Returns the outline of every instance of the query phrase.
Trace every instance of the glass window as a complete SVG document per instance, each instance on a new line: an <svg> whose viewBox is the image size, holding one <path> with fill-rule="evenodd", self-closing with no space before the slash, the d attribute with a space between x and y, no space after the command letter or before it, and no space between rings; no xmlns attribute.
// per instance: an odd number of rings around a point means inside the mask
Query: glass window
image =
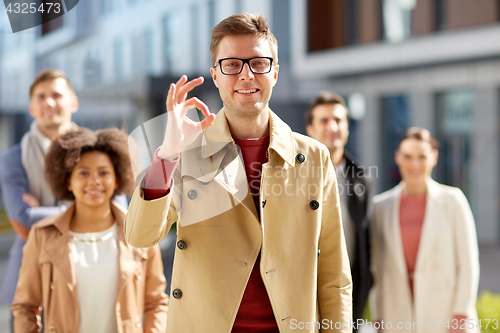
<svg viewBox="0 0 500 333"><path fill-rule="evenodd" d="M473 133L474 125L474 118L473 114L474 104L474 92L470 89L457 89L436 94L436 109L437 137L439 144L439 158L436 170L436 180L445 184L461 188L466 194L469 193L469 176L468 166L470 162L471 152L471 137Z"/></svg>
<svg viewBox="0 0 500 333"><path fill-rule="evenodd" d="M113 47L114 69L114 76L116 80L119 80L123 78L123 57L124 49L122 40L117 39L114 43Z"/></svg>
<svg viewBox="0 0 500 333"><path fill-rule="evenodd" d="M384 36L386 40L396 43L404 40L410 38L411 34L411 22L412 12L416 4L416 0L383 0L383 18Z"/></svg>
<svg viewBox="0 0 500 333"><path fill-rule="evenodd" d="M177 55L176 52L179 51L175 48L180 44L178 42L180 26L181 23L179 13L175 11L171 11L165 16L164 23L164 57L165 65L167 72L171 72L173 67L177 59Z"/></svg>
<svg viewBox="0 0 500 333"><path fill-rule="evenodd" d="M154 33L152 29L148 28L145 33L145 50L146 66L146 70L149 75L155 74L154 73Z"/></svg>
<svg viewBox="0 0 500 333"><path fill-rule="evenodd" d="M399 183L401 179L398 168L394 160L394 154L398 143L401 137L410 125L410 115L409 104L407 95L394 95L382 97L381 138L380 147L382 147L381 152L381 161L379 174L381 178L381 190L384 191L393 187Z"/></svg>

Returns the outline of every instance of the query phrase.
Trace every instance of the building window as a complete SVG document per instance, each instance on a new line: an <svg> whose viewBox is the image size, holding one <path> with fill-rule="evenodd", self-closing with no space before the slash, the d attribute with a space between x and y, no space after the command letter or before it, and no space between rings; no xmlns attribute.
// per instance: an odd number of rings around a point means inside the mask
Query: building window
<svg viewBox="0 0 500 333"><path fill-rule="evenodd" d="M99 58L99 52L95 49L91 49L87 54L85 59L83 63L83 68L84 84L87 86L91 86L99 84L101 81L101 72L102 72L100 59Z"/></svg>
<svg viewBox="0 0 500 333"><path fill-rule="evenodd" d="M436 119L437 137L439 144L439 160L436 169L436 177L439 182L449 185L461 188L466 194L470 194L469 185L469 177L468 166L470 165L471 151L471 138L474 128L474 117L473 113L474 105L474 92L470 89L457 89L441 93L436 94Z"/></svg>
<svg viewBox="0 0 500 333"><path fill-rule="evenodd" d="M404 40L410 38L411 34L412 12L415 7L417 0L383 0L383 16L384 38L390 42L396 43Z"/></svg>
<svg viewBox="0 0 500 333"><path fill-rule="evenodd" d="M153 30L148 28L145 33L145 50L146 66L146 70L149 75L155 74L154 73L154 35Z"/></svg>
<svg viewBox="0 0 500 333"><path fill-rule="evenodd" d="M175 65L177 58L176 49L179 45L178 40L178 35L180 28L180 19L178 11L170 11L164 19L164 57L165 67L167 71L171 73Z"/></svg>
<svg viewBox="0 0 500 333"><path fill-rule="evenodd" d="M123 79L123 67L124 69L123 59L124 49L122 40L116 40L114 43L113 47L114 69L114 76L116 80L120 80Z"/></svg>
<svg viewBox="0 0 500 333"><path fill-rule="evenodd" d="M381 131L381 138L380 147L383 147L381 154L381 169L379 173L381 177L381 183L383 191L390 189L399 183L401 179L398 168L394 159L394 154L400 139L410 125L410 116L409 103L407 95L391 95L382 98Z"/></svg>
<svg viewBox="0 0 500 333"><path fill-rule="evenodd" d="M104 15L110 14L112 11L113 4L113 0L101 0L101 13Z"/></svg>
<svg viewBox="0 0 500 333"><path fill-rule="evenodd" d="M145 62L146 58L145 43L145 38L144 34L137 34L132 37L132 72L139 76L144 75L146 67Z"/></svg>
<svg viewBox="0 0 500 333"><path fill-rule="evenodd" d="M337 48L360 43L370 43L380 40L382 35L381 0L308 0L307 5L307 20L308 52Z"/></svg>

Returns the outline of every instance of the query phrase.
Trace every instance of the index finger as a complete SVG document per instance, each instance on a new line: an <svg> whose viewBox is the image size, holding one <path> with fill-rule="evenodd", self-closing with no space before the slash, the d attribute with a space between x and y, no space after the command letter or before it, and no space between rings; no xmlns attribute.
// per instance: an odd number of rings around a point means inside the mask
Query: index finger
<svg viewBox="0 0 500 333"><path fill-rule="evenodd" d="M180 86L178 86L177 95L176 93L177 99L177 103L181 103L185 101L186 101L187 95L188 93L196 87L200 85L204 82L204 78L203 77L199 77L197 78L192 80Z"/></svg>

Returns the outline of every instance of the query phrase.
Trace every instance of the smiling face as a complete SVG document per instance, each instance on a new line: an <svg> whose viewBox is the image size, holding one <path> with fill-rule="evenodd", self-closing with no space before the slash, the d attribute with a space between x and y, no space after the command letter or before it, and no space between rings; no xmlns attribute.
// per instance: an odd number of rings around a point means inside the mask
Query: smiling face
<svg viewBox="0 0 500 333"><path fill-rule="evenodd" d="M349 134L349 129L347 117L347 110L343 105L336 103L338 104L321 104L316 106L312 111L312 123L306 126L306 130L308 135L326 145L329 150L332 151L336 149L343 148L347 142Z"/></svg>
<svg viewBox="0 0 500 333"><path fill-rule="evenodd" d="M402 178L407 184L417 186L425 184L426 180L430 178L432 170L437 163L438 155L438 151L432 148L431 144L428 142L422 141L415 138L409 138L402 141L395 155L395 160Z"/></svg>
<svg viewBox="0 0 500 333"><path fill-rule="evenodd" d="M52 80L43 81L37 84L34 88L29 107L30 115L36 120L39 127L42 131L46 130L48 131L56 129L63 125L68 125L71 121L72 114L78 110L78 100L64 78L57 78Z"/></svg>
<svg viewBox="0 0 500 333"><path fill-rule="evenodd" d="M219 66L211 68L211 74L214 82L218 89L226 111L240 117L255 117L268 107L273 88L276 83L278 74L278 66L273 66L269 74L253 74L250 70L248 64L245 64L240 74L234 75L226 75L221 73ZM222 38L218 47L218 53L216 59L229 58L235 58L246 59L256 57L272 57L271 47L267 40L255 35L250 34L248 35L229 35Z"/></svg>
<svg viewBox="0 0 500 333"><path fill-rule="evenodd" d="M79 161L73 169L68 184L68 189L72 192L75 197L76 206L99 207L105 205L109 205L115 190L118 186L114 168L109 156L105 153L100 151L93 151L82 154Z"/></svg>

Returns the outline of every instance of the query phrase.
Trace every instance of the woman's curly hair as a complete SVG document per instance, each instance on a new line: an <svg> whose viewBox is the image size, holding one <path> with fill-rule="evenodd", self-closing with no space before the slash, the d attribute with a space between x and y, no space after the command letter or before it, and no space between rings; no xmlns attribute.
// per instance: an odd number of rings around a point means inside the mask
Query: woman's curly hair
<svg viewBox="0 0 500 333"><path fill-rule="evenodd" d="M58 137L51 145L45 159L45 177L51 187L52 191L58 200L74 200L75 198L72 192L68 190L68 183L73 169L84 153L94 151L100 151L105 153L109 156L114 168L116 179L118 186L113 195L125 194L130 195L135 186L135 181L133 176L128 146L128 135L123 131L116 128L112 128L95 131L85 128L80 127L78 130L69 132Z"/></svg>

